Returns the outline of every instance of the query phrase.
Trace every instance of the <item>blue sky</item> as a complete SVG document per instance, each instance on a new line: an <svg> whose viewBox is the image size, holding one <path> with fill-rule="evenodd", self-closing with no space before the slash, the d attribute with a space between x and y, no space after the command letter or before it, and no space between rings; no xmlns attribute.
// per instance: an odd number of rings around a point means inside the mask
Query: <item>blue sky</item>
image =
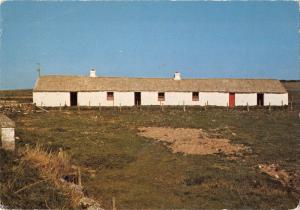
<svg viewBox="0 0 300 210"><path fill-rule="evenodd" d="M41 1L31 2L9 1L1 5L1 26L2 32L0 54L0 89L32 88L37 75L37 63L41 63L43 74L87 75L90 68L96 68L98 76L160 77L171 77L175 71L180 71L185 78L196 77L211 78L215 77L296 79L300 79L299 60L299 10L297 2L284 2L280 1L266 2L164 2L160 1L148 2L50 2Z"/></svg>

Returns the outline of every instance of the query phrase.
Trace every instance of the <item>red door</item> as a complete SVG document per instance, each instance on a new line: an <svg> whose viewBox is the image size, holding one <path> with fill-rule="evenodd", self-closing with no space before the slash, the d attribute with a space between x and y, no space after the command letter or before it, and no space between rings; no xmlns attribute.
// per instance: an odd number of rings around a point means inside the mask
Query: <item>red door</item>
<svg viewBox="0 0 300 210"><path fill-rule="evenodd" d="M229 93L229 107L234 107L235 105L235 93Z"/></svg>

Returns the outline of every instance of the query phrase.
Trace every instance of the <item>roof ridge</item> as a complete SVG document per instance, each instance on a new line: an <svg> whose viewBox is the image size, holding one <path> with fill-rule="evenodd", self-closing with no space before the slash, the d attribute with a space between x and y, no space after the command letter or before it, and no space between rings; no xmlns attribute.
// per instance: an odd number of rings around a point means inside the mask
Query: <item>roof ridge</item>
<svg viewBox="0 0 300 210"><path fill-rule="evenodd" d="M160 79L169 80L173 80L173 78L163 77L137 77L119 76L101 76L93 77L81 75L44 75L39 77L71 77L90 78L103 78L122 79ZM265 78L220 78L209 78L205 77L207 78L186 78L180 79L183 80L263 80L280 81L279 79ZM181 81L180 80L176 80L179 81Z"/></svg>

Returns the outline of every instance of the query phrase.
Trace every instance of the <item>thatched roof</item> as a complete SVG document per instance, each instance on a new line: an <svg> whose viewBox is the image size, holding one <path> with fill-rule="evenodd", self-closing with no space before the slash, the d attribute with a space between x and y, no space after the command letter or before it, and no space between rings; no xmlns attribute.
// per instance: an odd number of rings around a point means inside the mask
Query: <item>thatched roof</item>
<svg viewBox="0 0 300 210"><path fill-rule="evenodd" d="M115 77L101 77L71 76L41 76L36 82L34 89L35 92L45 92L64 91L68 92L73 91L156 91L169 92L173 91L180 92L229 92L252 93L258 92L265 93L285 93L287 92L279 80L263 79L183 79L178 81L168 78L137 78Z"/></svg>

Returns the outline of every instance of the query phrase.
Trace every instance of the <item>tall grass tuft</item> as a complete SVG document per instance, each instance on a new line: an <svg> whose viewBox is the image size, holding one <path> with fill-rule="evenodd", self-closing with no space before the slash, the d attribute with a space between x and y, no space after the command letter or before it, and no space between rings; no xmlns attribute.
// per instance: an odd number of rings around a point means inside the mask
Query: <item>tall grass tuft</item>
<svg viewBox="0 0 300 210"><path fill-rule="evenodd" d="M70 198L70 202L71 206L75 208L78 207L80 199L84 196L81 189L74 187L76 185L69 183L65 182L62 178L66 175L74 173L74 169L72 167L70 159L66 153L61 149L56 152L48 151L38 144L34 147L30 147L26 145L26 148L21 151L22 155L22 159L29 162L36 168L37 168L41 176L46 179L51 180L57 187L61 189L66 193L67 193L69 198Z"/></svg>

